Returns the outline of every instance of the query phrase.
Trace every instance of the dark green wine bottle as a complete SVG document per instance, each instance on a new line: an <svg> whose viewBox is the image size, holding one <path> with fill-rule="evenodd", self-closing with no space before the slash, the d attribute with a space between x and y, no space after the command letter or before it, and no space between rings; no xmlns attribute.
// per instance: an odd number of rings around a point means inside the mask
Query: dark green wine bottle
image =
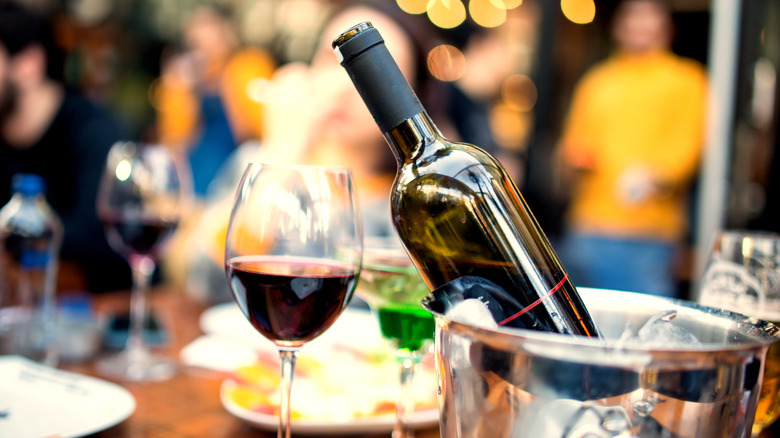
<svg viewBox="0 0 780 438"><path fill-rule="evenodd" d="M506 171L494 157L474 145L448 141L442 135L424 109L387 49L379 32L369 23L363 22L346 31L333 42L337 57L349 75L397 158L398 170L391 194L391 212L394 225L409 254L431 290L453 284L466 285L489 307L498 325L594 337L598 336L597 330L580 297L542 230Z"/></svg>

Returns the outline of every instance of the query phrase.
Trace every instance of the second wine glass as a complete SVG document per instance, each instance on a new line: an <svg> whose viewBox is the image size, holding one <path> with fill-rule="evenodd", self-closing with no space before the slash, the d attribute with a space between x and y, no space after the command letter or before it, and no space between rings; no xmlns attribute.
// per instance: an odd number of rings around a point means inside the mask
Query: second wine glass
<svg viewBox="0 0 780 438"><path fill-rule="evenodd" d="M414 374L416 366L427 352L429 346L433 341L435 326L433 315L422 307L421 301L430 291L397 237L366 239L361 285L358 289L358 294L367 302L378 319L382 336L389 341L395 350L395 357L400 366L400 390L396 403L396 422L393 433L393 438L412 438L415 433L410 419L414 411Z"/></svg>
<svg viewBox="0 0 780 438"><path fill-rule="evenodd" d="M132 271L132 288L130 308L130 327L125 349L117 354L103 359L96 364L99 373L122 380L141 381L165 380L175 374L175 363L168 358L153 353L145 341L143 333L145 322L148 316L148 293L154 271L162 248L177 226L185 199L177 165L164 147L130 142L121 142L114 145L110 150L98 194L97 207L98 214L104 226L109 244L128 261Z"/></svg>
<svg viewBox="0 0 780 438"><path fill-rule="evenodd" d="M290 437L290 393L297 352L307 342L317 337L332 325L348 304L353 293L360 273L362 257L362 237L361 222L350 173L347 169L309 166L280 166L261 164L249 164L238 187L228 229L225 254L226 273L233 295L240 309L256 330L277 345L281 360L280 416L279 437Z"/></svg>

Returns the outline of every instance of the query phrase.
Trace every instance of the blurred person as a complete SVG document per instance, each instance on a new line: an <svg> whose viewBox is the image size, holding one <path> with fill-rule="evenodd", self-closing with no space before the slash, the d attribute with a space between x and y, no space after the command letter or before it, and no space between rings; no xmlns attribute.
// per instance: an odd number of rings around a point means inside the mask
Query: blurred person
<svg viewBox="0 0 780 438"><path fill-rule="evenodd" d="M641 292L673 297L678 295L674 264L683 238L686 234L689 205L687 199L698 168L704 138L707 83L705 68L695 61L679 57L670 51L673 29L670 9L666 2L659 0L626 0L618 4L613 20L612 36L617 46L613 54L587 72L575 88L559 151L565 169L571 172L571 197L566 219L568 224L561 243L562 260L578 285Z"/></svg>
<svg viewBox="0 0 780 438"><path fill-rule="evenodd" d="M347 167L351 169L361 211L365 237L387 237L395 234L391 220L389 197L397 166L396 160L366 106L334 54L331 43L342 32L362 21L371 21L383 36L385 43L431 116L449 138L462 138L448 116L447 85L433 78L426 68L427 52L439 41L423 17L410 16L399 10L394 4L386 5L380 2L353 2L341 7L334 7L335 14L324 25L318 45L309 64L293 63L282 66L275 72L264 96L264 138L252 149L242 149L227 164L215 182L216 191L197 227L178 252L188 258L185 274L189 293L206 300L229 300L230 296L224 273L224 243L235 188L247 162L291 163Z"/></svg>
<svg viewBox="0 0 780 438"><path fill-rule="evenodd" d="M269 114L265 154L269 159L348 167L352 170L362 212L366 235L388 235L393 232L389 212L389 193L397 168L396 160L368 110L334 54L331 43L341 32L362 21L371 21L382 34L387 46L396 59L402 71L415 88L422 101L431 101L432 117L442 119L441 124L456 137L455 128L446 114L446 103L442 97L444 85L431 77L426 68L426 57L435 40L435 35L430 33L415 20L403 21L402 12L369 2L357 2L352 6L338 10L325 25L311 62L309 66L290 66L276 78L278 87L273 92L274 111ZM299 129L299 156L290 154L290 132Z"/></svg>
<svg viewBox="0 0 780 438"><path fill-rule="evenodd" d="M199 6L187 17L183 30L183 50L163 62L162 73L154 93L158 116L157 125L160 141L186 157L190 164L194 191L197 197L204 197L213 178L219 168L236 147L245 141L262 138L262 105L251 93L252 87L258 90L275 69L275 63L269 54L257 48L243 47L228 13L214 6Z"/></svg>
<svg viewBox="0 0 780 438"><path fill-rule="evenodd" d="M276 76L275 86L269 90L269 107L263 155L270 158L324 165L344 166L353 170L367 236L387 236L394 233L389 211L389 194L397 169L397 161L370 113L333 51L332 41L344 31L362 21L370 21L380 32L389 50L429 114L448 138L475 143L491 152L496 149L490 134L484 107L447 82L438 81L428 70L428 54L435 47L444 42L445 36L439 33L425 16L413 16L402 11L393 3L387 4L382 1L336 1L334 5L334 14L326 21L311 61L307 66L288 66ZM290 154L290 131L297 131L299 155ZM481 130L474 127L483 121Z"/></svg>
<svg viewBox="0 0 780 438"><path fill-rule="evenodd" d="M121 128L108 112L63 85L62 54L53 40L49 23L44 17L13 2L0 0L0 205L10 200L12 176L21 172L41 175L46 183L46 198L63 222L64 230L61 258L66 264L71 262L80 268L79 278L87 283L83 286L93 291L124 289L130 286L130 271L126 261L114 252L108 244L96 211L96 195L108 151L115 142L121 139Z"/></svg>

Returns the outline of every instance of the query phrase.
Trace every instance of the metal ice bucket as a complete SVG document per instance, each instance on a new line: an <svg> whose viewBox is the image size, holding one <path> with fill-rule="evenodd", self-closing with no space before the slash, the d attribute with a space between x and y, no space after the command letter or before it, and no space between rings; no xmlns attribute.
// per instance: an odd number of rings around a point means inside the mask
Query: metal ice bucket
<svg viewBox="0 0 780 438"><path fill-rule="evenodd" d="M486 329L449 320L430 295L423 304L436 318L435 346L438 374L441 437L490 438L515 437L543 438L654 437L749 437L757 404L768 345L780 338L777 327L765 321L689 302L627 292L580 288L579 292L603 335L609 342L526 330ZM613 346L628 322L636 330L652 316L673 309L679 312L673 322L694 334L702 342L699 346L662 349L633 347L620 348Z"/></svg>

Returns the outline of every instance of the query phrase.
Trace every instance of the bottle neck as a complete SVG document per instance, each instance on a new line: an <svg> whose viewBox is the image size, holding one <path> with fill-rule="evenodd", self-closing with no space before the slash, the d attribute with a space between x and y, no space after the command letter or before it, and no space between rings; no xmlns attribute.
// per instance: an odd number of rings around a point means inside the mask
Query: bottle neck
<svg viewBox="0 0 780 438"><path fill-rule="evenodd" d="M428 112L422 111L405 120L400 124L384 133L385 138L390 146L398 161L399 165L407 161L412 159L422 153L426 146L436 143L436 139L441 139L442 135L427 113Z"/></svg>
<svg viewBox="0 0 780 438"><path fill-rule="evenodd" d="M362 23L346 32L333 43L336 54L373 117L382 132L388 132L424 110L413 90L385 45L377 30L368 23Z"/></svg>
<svg viewBox="0 0 780 438"><path fill-rule="evenodd" d="M16 199L17 202L21 203L25 202L39 204L45 202L45 199L42 193L33 193L15 192L11 199Z"/></svg>

